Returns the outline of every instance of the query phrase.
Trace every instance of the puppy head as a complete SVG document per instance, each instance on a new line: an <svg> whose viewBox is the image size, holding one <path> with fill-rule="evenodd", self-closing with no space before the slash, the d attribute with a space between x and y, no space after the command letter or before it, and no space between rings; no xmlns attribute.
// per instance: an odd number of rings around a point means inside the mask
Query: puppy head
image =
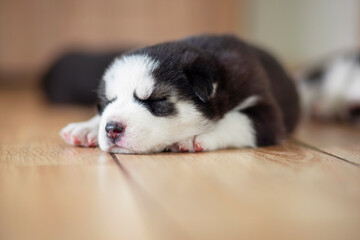
<svg viewBox="0 0 360 240"><path fill-rule="evenodd" d="M184 52L174 54L170 51L152 50L146 51L134 52L116 59L105 72L99 89L99 111L101 115L101 120L99 128L99 145L102 150L117 153L145 153L162 151L169 145L196 135L204 131L210 126L210 122L202 112L203 107L209 104L214 91L213 86L216 81L214 71L210 62L200 54Z"/></svg>

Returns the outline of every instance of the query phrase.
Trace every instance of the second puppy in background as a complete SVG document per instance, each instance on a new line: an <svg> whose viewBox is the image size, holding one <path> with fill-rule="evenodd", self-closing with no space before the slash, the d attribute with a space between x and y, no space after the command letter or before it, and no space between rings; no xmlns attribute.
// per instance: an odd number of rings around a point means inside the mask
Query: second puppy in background
<svg viewBox="0 0 360 240"><path fill-rule="evenodd" d="M319 120L326 121L332 121L336 120L353 124L360 125L360 52L354 52L341 53L334 56L299 72L297 77L298 79L300 93L305 114Z"/></svg>

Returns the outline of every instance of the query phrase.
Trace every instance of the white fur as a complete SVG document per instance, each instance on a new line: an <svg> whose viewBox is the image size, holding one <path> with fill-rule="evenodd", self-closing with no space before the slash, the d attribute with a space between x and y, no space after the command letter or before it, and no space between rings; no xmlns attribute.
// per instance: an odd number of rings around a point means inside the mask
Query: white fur
<svg viewBox="0 0 360 240"><path fill-rule="evenodd" d="M120 96L124 99L132 98L134 93L141 99L145 99L152 93L154 84L154 80L151 75L151 72L158 67L158 64L159 63L147 56L141 55L132 55L130 56L123 57L115 60L106 71L103 77L106 85L106 95L110 100L116 97Z"/></svg>
<svg viewBox="0 0 360 240"><path fill-rule="evenodd" d="M243 110L250 107L254 106L259 100L259 96L253 95L254 96L250 96L247 98L234 109L236 111Z"/></svg>
<svg viewBox="0 0 360 240"><path fill-rule="evenodd" d="M346 89L349 85L349 79L351 76L351 71L353 66L352 62L345 59L340 58L335 61L329 68L325 75L325 80L323 83L320 93L318 93L321 99L318 103L317 107L320 114L326 117L330 117L333 112L337 112L341 110L341 106L344 101L344 94Z"/></svg>
<svg viewBox="0 0 360 240"><path fill-rule="evenodd" d="M216 83L214 83L212 84L213 88L210 98L212 98L216 95L218 84Z"/></svg>
<svg viewBox="0 0 360 240"><path fill-rule="evenodd" d="M345 102L351 104L360 104L360 65L357 65L352 68L352 73L349 77L348 87L346 89L344 95Z"/></svg>
<svg viewBox="0 0 360 240"><path fill-rule="evenodd" d="M240 112L236 111L231 112L226 114L224 118L220 120L212 130L196 137L196 142L199 142L203 149L208 151L212 150L228 148L252 147L256 147L255 131L251 120L244 114Z"/></svg>

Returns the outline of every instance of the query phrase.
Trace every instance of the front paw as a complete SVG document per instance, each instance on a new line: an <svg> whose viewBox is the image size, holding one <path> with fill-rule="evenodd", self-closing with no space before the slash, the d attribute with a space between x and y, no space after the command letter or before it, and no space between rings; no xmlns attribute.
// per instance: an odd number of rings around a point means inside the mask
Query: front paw
<svg viewBox="0 0 360 240"><path fill-rule="evenodd" d="M86 122L81 122L79 123L72 123L68 125L61 130L60 135L64 140L66 142L72 145L74 145L86 147L96 147L98 144L98 129L94 127Z"/></svg>
<svg viewBox="0 0 360 240"><path fill-rule="evenodd" d="M172 152L200 152L204 151L204 148L202 143L198 140L197 141L197 136L195 136L179 142L172 145L167 149L171 151Z"/></svg>

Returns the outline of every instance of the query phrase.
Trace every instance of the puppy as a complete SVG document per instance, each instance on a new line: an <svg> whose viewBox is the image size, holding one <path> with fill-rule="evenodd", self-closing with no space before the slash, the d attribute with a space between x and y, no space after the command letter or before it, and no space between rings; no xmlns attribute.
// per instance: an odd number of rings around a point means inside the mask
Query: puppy
<svg viewBox="0 0 360 240"><path fill-rule="evenodd" d="M349 123L360 124L360 52L351 52L347 53L340 53L308 68L300 71L297 75L301 100L305 115L321 120L337 120Z"/></svg>
<svg viewBox="0 0 360 240"><path fill-rule="evenodd" d="M104 151L116 153L152 153L167 150L175 152L196 152L230 148L253 147L278 144L295 129L299 118L299 100L295 85L278 62L269 54L230 35L202 35L188 38L173 42L164 43L127 52L115 59L106 70L101 80L98 92L99 99L98 110L99 114L86 122L72 123L62 129L61 135L68 144L90 147L98 146Z"/></svg>

